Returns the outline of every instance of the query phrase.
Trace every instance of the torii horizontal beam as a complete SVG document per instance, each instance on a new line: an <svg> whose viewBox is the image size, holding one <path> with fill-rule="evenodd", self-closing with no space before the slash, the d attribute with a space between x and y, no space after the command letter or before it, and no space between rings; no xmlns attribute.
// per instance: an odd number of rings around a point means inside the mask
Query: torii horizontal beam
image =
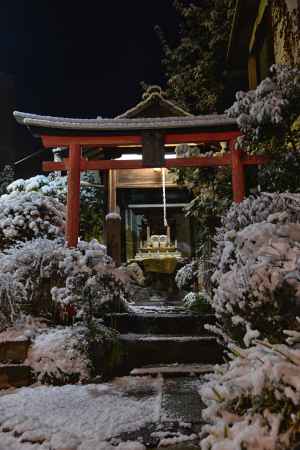
<svg viewBox="0 0 300 450"><path fill-rule="evenodd" d="M229 151L226 155L219 157L202 157L182 158L166 159L164 162L163 167L170 169L172 168L191 167L210 167L227 166L232 164L232 156ZM80 158L80 171L93 170L117 170L140 169L147 168L147 165L144 165L142 160L92 160L90 161ZM43 162L43 169L45 172L70 170L70 159L66 158L63 162L53 162L51 161ZM243 166L256 165L262 165L268 163L268 158L264 156L259 156L255 155L251 156L243 155L241 158L241 163Z"/></svg>
<svg viewBox="0 0 300 450"><path fill-rule="evenodd" d="M117 135L84 136L56 136L42 135L41 137L44 147L49 148L61 146L65 146L69 147L71 145L76 144L84 146L90 146L109 147L121 145L142 145L143 141L143 137L141 134L137 135ZM224 132L182 132L181 134L177 133L165 133L164 138L164 145L175 145L183 143L197 143L220 142L227 142L240 136L240 132L236 131L230 131Z"/></svg>

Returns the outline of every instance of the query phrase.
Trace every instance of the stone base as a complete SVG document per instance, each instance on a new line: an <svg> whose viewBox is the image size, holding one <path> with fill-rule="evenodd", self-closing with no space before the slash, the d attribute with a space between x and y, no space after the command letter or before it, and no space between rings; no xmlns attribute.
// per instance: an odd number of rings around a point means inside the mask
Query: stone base
<svg viewBox="0 0 300 450"><path fill-rule="evenodd" d="M27 386L31 384L32 380L31 370L29 366L24 365L20 364L21 365L0 365L0 389L6 389L12 387L20 387Z"/></svg>
<svg viewBox="0 0 300 450"><path fill-rule="evenodd" d="M22 363L27 357L27 352L30 345L30 341L26 339L22 340L0 341L0 362L3 363L7 362L18 363Z"/></svg>

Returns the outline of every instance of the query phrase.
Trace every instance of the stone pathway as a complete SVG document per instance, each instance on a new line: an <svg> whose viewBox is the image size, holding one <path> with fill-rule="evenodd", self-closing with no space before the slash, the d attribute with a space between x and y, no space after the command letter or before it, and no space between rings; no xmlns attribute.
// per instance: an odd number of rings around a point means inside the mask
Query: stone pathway
<svg viewBox="0 0 300 450"><path fill-rule="evenodd" d="M200 385L199 379L194 377L177 377L179 378L166 379L164 380L162 393L161 414L161 420L164 422L175 422L173 421L195 424L200 424L202 421L201 412L203 404L198 393L199 383Z"/></svg>
<svg viewBox="0 0 300 450"><path fill-rule="evenodd" d="M39 386L3 392L0 398L0 450L62 450L62 448L77 450L98 450L100 443L107 444L107 448L117 448L121 442L141 442L148 450L179 444L185 448L192 444L195 448L199 448L199 433L202 423L201 411L203 406L198 392L202 377L183 377L172 379L159 376L155 377L128 377L116 378L112 382L89 385L68 385L59 387L47 386Z"/></svg>
<svg viewBox="0 0 300 450"><path fill-rule="evenodd" d="M154 450L158 448L166 447L172 450L191 450L199 448L199 434L202 424L202 412L203 404L199 395L198 390L203 378L203 373L213 370L213 364L221 360L222 352L215 339L203 326L207 323L213 324L216 319L212 316L197 316L188 311L182 304L180 296L168 296L162 292L140 288L135 297L135 303L131 304L127 314L115 315L113 319L117 330L121 332L121 339L128 356L128 368L134 368L130 373L134 376L159 376L162 380L162 384L160 404L160 418L158 424L150 424L137 433L126 433L119 436L123 440L142 440L147 447Z"/></svg>
<svg viewBox="0 0 300 450"><path fill-rule="evenodd" d="M136 432L130 433L123 433L118 437L113 439L111 443L118 443L120 439L123 441L131 440L133 441L137 440L143 443L147 448L154 450L158 448L166 447L170 450L188 450L199 449L199 433L203 424L202 417L202 412L203 404L198 392L199 386L201 385L203 376L183 376L176 378L165 378L161 377L161 395L159 409L159 422L150 424ZM144 395L150 395L146 385ZM139 391L138 395L143 397L143 393Z"/></svg>

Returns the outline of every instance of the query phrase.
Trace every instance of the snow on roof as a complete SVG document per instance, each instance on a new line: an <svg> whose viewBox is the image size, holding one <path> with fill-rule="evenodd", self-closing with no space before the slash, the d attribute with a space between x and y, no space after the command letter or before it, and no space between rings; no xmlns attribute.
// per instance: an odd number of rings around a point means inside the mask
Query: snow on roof
<svg viewBox="0 0 300 450"><path fill-rule="evenodd" d="M236 126L236 119L229 118L225 115L213 114L207 115L175 117L135 118L125 118L105 119L101 118L89 119L66 118L47 116L43 116L15 111L14 115L18 123L31 127L39 127L57 129L73 130L116 131L149 130L172 129L197 128L206 128L220 126Z"/></svg>

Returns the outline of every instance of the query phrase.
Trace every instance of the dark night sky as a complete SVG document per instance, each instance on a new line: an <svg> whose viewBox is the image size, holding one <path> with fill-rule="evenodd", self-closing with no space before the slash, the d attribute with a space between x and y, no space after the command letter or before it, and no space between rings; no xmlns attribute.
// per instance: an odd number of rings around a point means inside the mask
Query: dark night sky
<svg viewBox="0 0 300 450"><path fill-rule="evenodd" d="M160 25L170 40L174 41L178 27L176 14L172 4L174 0L79 0L1 0L0 13L0 71L14 75L17 89L17 108L24 111L44 114L89 117L100 115L104 117L111 117L134 105L141 97L140 81L163 84L164 80L160 62L161 58L160 43L153 29L156 24Z"/></svg>

